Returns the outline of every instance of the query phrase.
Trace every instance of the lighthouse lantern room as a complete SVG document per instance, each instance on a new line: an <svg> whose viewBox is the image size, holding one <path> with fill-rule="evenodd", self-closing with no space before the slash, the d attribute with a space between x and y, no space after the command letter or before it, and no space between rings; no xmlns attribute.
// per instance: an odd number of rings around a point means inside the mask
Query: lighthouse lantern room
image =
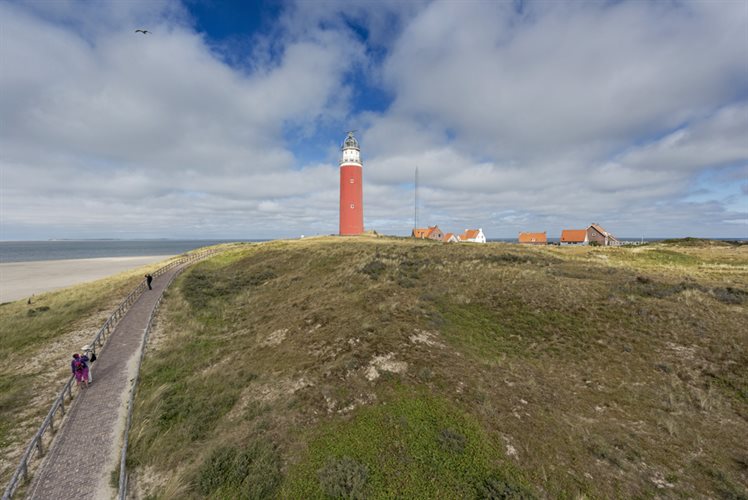
<svg viewBox="0 0 748 500"><path fill-rule="evenodd" d="M364 230L363 223L363 208L362 163L360 157L359 143L350 131L345 139L341 148L342 153L340 163L340 204L339 235L355 235L362 234Z"/></svg>

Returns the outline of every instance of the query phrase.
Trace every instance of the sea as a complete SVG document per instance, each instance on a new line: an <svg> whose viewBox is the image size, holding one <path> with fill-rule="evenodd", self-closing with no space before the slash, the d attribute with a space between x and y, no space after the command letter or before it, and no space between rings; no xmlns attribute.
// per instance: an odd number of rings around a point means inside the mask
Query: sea
<svg viewBox="0 0 748 500"><path fill-rule="evenodd" d="M61 260L91 258L146 256L157 255L177 255L198 248L222 243L237 242L254 242L269 241L260 239L250 240L183 240L158 239L154 240L60 240L38 241L0 241L0 263L23 262L51 260ZM644 238L643 240L633 238L629 240L621 239L630 243L662 241L662 238ZM516 238L497 238L487 240L491 242L501 242L516 243ZM557 243L559 239L549 238L549 243ZM745 240L745 238L725 238L725 240Z"/></svg>
<svg viewBox="0 0 748 500"><path fill-rule="evenodd" d="M240 241L253 242L267 240L159 240L61 240L39 241L0 241L0 263L79 259L88 258L127 257L161 255L177 255L198 248L223 243Z"/></svg>

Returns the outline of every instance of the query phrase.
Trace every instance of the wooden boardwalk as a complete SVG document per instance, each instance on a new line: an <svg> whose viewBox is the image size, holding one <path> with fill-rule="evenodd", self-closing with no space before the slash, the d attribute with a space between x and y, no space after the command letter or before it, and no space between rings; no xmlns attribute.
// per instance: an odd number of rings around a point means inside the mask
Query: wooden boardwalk
<svg viewBox="0 0 748 500"><path fill-rule="evenodd" d="M75 399L66 421L53 443L27 491L27 499L108 499L116 496L116 488L110 486L111 472L119 468L119 456L127 413L127 402L149 316L174 274L178 273L182 266L178 266L155 278L152 284L153 290L145 290L120 321L92 367L93 383L88 389L83 389Z"/></svg>

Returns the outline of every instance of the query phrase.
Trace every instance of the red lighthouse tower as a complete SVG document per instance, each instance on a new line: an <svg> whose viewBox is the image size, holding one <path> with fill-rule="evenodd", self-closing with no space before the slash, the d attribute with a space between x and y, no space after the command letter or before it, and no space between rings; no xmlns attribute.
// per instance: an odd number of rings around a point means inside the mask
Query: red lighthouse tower
<svg viewBox="0 0 748 500"><path fill-rule="evenodd" d="M360 157L360 150L359 145L352 132L349 132L341 148L342 154L340 162L340 212L339 235L355 235L362 234L364 230L363 219L362 163Z"/></svg>

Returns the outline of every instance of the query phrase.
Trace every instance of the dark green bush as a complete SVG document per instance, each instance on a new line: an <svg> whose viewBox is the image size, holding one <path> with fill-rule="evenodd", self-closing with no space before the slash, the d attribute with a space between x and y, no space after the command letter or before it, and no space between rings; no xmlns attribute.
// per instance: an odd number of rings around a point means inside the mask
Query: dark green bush
<svg viewBox="0 0 748 500"><path fill-rule="evenodd" d="M428 268L433 263L428 259L404 259L399 266L399 271L401 275L411 279L420 279L420 274L423 270Z"/></svg>
<svg viewBox="0 0 748 500"><path fill-rule="evenodd" d="M635 291L640 295L646 297L651 297L664 299L687 290L696 290L704 292L708 290L704 287L695 283L683 282L676 284L659 283L647 278L637 277Z"/></svg>
<svg viewBox="0 0 748 500"><path fill-rule="evenodd" d="M484 480L478 485L476 498L482 500L522 500L535 498L532 494L522 487L508 482L504 478L493 476Z"/></svg>
<svg viewBox="0 0 748 500"><path fill-rule="evenodd" d="M249 274L243 282L253 286L258 286L277 277L276 273L271 269L267 269L256 273Z"/></svg>
<svg viewBox="0 0 748 500"><path fill-rule="evenodd" d="M506 253L500 254L490 255L484 258L486 261L494 263L506 264L510 264L529 263L531 259L527 256L520 256L515 254Z"/></svg>
<svg viewBox="0 0 748 500"><path fill-rule="evenodd" d="M329 460L325 466L318 471L318 477L323 491L329 496L333 498L354 499L361 499L366 498L365 489L368 476L368 468L364 465L349 457L341 457L343 458Z"/></svg>
<svg viewBox="0 0 748 500"><path fill-rule="evenodd" d="M215 450L202 466L197 479L197 488L200 494L220 498L253 499L266 498L273 495L280 483L281 477L277 452L271 444L264 441L253 442L249 448L242 450L232 447L223 447Z"/></svg>
<svg viewBox="0 0 748 500"><path fill-rule="evenodd" d="M371 278L376 280L385 271L386 267L384 263L378 260L373 260L364 265L361 271L366 274Z"/></svg>
<svg viewBox="0 0 748 500"><path fill-rule="evenodd" d="M439 434L438 440L442 448L449 451L460 453L464 452L466 444L466 437L462 434L452 429L442 429Z"/></svg>
<svg viewBox="0 0 748 500"><path fill-rule="evenodd" d="M27 316L34 316L38 314L38 313L45 312L50 310L50 307L46 306L39 306L41 307L29 309L27 312Z"/></svg>
<svg viewBox="0 0 748 500"><path fill-rule="evenodd" d="M224 300L245 291L250 287L261 285L277 277L276 273L271 269L266 269L256 272L245 271L228 275L220 272L196 268L185 276L182 290L187 301L195 308L205 308L211 300L216 299Z"/></svg>
<svg viewBox="0 0 748 500"><path fill-rule="evenodd" d="M731 305L738 305L744 303L748 296L748 292L730 287L718 288L713 289L714 297L720 302Z"/></svg>

